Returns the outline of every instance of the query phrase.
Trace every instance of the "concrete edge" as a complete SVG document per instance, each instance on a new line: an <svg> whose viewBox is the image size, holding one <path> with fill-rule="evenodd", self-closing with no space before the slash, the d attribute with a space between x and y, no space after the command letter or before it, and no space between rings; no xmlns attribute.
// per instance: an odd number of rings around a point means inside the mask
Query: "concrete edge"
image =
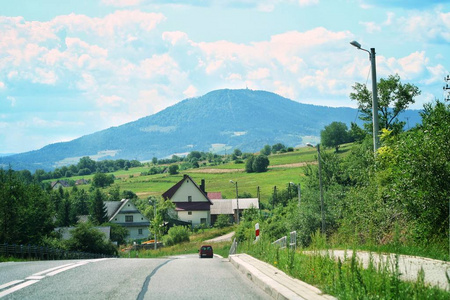
<svg viewBox="0 0 450 300"><path fill-rule="evenodd" d="M249 279L273 298L282 300L283 299L291 299L306 300L295 293L291 290L282 285L268 276L259 271L258 269L249 264L245 262L236 255L230 255L229 258L230 262L242 273Z"/></svg>

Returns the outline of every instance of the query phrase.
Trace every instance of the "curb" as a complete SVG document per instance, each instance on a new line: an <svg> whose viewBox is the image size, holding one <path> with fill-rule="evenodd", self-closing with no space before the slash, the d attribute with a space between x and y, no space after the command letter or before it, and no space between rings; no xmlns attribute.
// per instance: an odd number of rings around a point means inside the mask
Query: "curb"
<svg viewBox="0 0 450 300"><path fill-rule="evenodd" d="M320 290L313 286L299 280L291 277L271 265L256 259L246 254L237 254L235 255L230 255L229 260L237 269L274 299L322 300L333 300L337 298L324 294Z"/></svg>

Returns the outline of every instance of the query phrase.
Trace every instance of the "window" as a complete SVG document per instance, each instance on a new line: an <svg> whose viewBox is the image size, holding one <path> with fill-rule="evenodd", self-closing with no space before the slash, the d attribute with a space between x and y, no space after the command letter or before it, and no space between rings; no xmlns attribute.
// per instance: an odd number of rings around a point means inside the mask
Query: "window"
<svg viewBox="0 0 450 300"><path fill-rule="evenodd" d="M188 196L188 202L192 202L192 196Z"/></svg>
<svg viewBox="0 0 450 300"><path fill-rule="evenodd" d="M188 215L192 215L192 211L188 211Z"/></svg>
<svg viewBox="0 0 450 300"><path fill-rule="evenodd" d="M206 224L206 218L201 218L200 220L201 224Z"/></svg>
<svg viewBox="0 0 450 300"><path fill-rule="evenodd" d="M133 222L133 216L132 215L129 215L125 216L125 222Z"/></svg>
<svg viewBox="0 0 450 300"><path fill-rule="evenodd" d="M143 230L142 229L138 229L138 234L141 235L143 234Z"/></svg>

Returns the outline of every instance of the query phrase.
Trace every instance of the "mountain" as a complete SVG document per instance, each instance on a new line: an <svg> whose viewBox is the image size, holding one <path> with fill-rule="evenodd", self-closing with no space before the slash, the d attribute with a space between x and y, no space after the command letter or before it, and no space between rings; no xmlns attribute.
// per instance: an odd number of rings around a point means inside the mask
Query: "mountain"
<svg viewBox="0 0 450 300"><path fill-rule="evenodd" d="M357 116L359 110L350 108L336 108L302 104L266 91L242 90L231 90L225 89L213 91L201 97L186 99L160 112L123 125L107 129L66 142L51 144L37 150L0 158L0 167L11 167L16 170L27 169L31 171L38 169L50 170L65 165L76 164L82 156L90 156L93 160L106 159L136 159L141 161L150 160L154 157L162 158L175 154L187 153L194 150L221 153L230 152L237 147L244 152L256 152L267 144L283 143L287 146L295 146L317 141L322 129L334 121L344 122L349 126L352 121L361 124ZM413 125L420 122L418 111L410 111L408 121Z"/></svg>

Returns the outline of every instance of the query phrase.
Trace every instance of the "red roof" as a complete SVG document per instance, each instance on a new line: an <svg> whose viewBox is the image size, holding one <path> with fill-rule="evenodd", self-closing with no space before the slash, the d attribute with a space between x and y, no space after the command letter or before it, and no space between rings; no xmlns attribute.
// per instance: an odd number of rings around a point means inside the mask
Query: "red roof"
<svg viewBox="0 0 450 300"><path fill-rule="evenodd" d="M209 199L222 199L222 195L221 192L207 192L207 195Z"/></svg>

